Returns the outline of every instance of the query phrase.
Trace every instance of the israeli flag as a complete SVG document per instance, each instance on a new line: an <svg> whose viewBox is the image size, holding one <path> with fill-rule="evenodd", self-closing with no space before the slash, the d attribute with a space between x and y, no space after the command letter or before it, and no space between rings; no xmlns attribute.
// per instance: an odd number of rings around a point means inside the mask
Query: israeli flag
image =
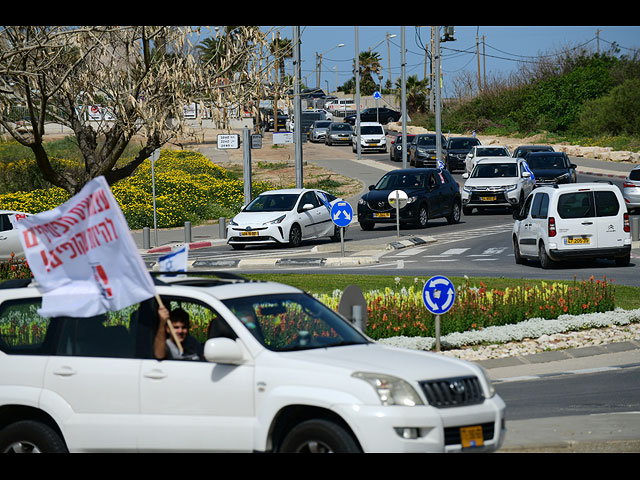
<svg viewBox="0 0 640 480"><path fill-rule="evenodd" d="M440 170L444 170L445 169L445 165L442 160L438 160L437 162L437 166Z"/></svg>
<svg viewBox="0 0 640 480"><path fill-rule="evenodd" d="M187 272L188 252L188 244L173 250L168 254L159 258L158 261L159 270L162 272Z"/></svg>
<svg viewBox="0 0 640 480"><path fill-rule="evenodd" d="M526 171L529 172L531 177L530 177L534 182L535 184L535 177L533 173L530 169L526 161L523 161L523 165L524 165Z"/></svg>
<svg viewBox="0 0 640 480"><path fill-rule="evenodd" d="M327 209L331 212L331 205L326 196L323 192L317 191L318 196Z"/></svg>

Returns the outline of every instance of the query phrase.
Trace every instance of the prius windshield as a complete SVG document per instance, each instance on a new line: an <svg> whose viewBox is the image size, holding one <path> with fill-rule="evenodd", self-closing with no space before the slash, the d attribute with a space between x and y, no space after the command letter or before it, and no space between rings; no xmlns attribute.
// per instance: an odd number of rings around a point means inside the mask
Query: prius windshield
<svg viewBox="0 0 640 480"><path fill-rule="evenodd" d="M244 210L246 212L262 212L285 211L289 211L293 209L299 196L298 194L264 194L259 196L250 203L247 206Z"/></svg>
<svg viewBox="0 0 640 480"><path fill-rule="evenodd" d="M368 340L351 325L331 309L308 294L302 293L286 293L228 299L223 302L263 346L272 351L289 351L344 346L342 345L368 344Z"/></svg>

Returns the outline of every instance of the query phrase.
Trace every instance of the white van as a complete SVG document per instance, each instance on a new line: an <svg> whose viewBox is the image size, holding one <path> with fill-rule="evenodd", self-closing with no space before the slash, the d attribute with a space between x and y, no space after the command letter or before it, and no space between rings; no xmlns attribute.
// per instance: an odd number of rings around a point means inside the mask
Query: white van
<svg viewBox="0 0 640 480"><path fill-rule="evenodd" d="M374 150L385 153L387 152L387 148L386 135L383 127L380 123L374 122L362 122L360 125L360 139L361 151L365 151ZM357 132L353 130L351 137L352 149L355 154L357 151Z"/></svg>
<svg viewBox="0 0 640 480"><path fill-rule="evenodd" d="M328 103L325 107L330 112L337 112L356 111L356 105L353 99L342 98L340 99L335 99Z"/></svg>
<svg viewBox="0 0 640 480"><path fill-rule="evenodd" d="M516 263L522 263L526 259L538 259L543 268L551 268L556 261L583 258L602 258L614 260L617 266L626 266L630 263L631 237L629 215L619 188L611 184L598 182L555 185L536 188L526 200L522 210L514 212L513 245Z"/></svg>

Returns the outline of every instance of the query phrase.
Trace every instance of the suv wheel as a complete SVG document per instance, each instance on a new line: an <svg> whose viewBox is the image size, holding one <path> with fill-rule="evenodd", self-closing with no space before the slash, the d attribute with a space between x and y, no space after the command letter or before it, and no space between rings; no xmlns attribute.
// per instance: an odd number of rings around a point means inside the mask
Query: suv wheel
<svg viewBox="0 0 640 480"><path fill-rule="evenodd" d="M362 230L365 231L370 231L374 229L375 223L371 222L367 222L361 221L359 223Z"/></svg>
<svg viewBox="0 0 640 480"><path fill-rule="evenodd" d="M451 214L447 217L446 218L449 224L454 224L459 223L461 216L461 208L460 203L458 200L454 200L454 202L452 208Z"/></svg>
<svg viewBox="0 0 640 480"><path fill-rule="evenodd" d="M421 205L418 211L418 218L416 222L416 226L419 228L426 228L428 223L428 213L427 209L425 205Z"/></svg>
<svg viewBox="0 0 640 480"><path fill-rule="evenodd" d="M551 259L548 255L546 251L545 247L543 243L539 243L539 251L538 255L541 266L543 269L547 269L552 268L554 262Z"/></svg>
<svg viewBox="0 0 640 480"><path fill-rule="evenodd" d="M0 453L67 453L67 449L65 444L59 435L50 427L46 425L35 421L26 420L16 422L2 429L0 433Z"/></svg>
<svg viewBox="0 0 640 480"><path fill-rule="evenodd" d="M332 422L318 419L319 420L309 420L302 423L293 428L286 436L279 450L282 453L360 453L361 451L358 445L350 434L341 426Z"/></svg>

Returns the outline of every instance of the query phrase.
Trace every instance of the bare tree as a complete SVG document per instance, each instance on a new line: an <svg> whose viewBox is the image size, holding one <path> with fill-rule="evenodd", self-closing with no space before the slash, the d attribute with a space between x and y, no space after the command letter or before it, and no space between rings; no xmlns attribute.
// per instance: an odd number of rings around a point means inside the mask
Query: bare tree
<svg viewBox="0 0 640 480"><path fill-rule="evenodd" d="M258 27L234 27L234 34L220 40L220 54L203 62L196 61L190 39L196 33L192 27L160 26L8 26L0 28L0 124L20 143L31 148L45 180L72 193L78 192L87 181L103 174L110 185L129 175L153 152L185 131L183 108L192 102L207 102L215 110L224 106L238 108L255 94L261 72L251 68L261 44L266 44L265 36ZM53 168L43 144L45 121L53 121L72 128L85 161L82 170L62 170ZM11 108L17 105L25 106L30 130L18 129L10 116ZM135 135L143 139L140 149L131 161L117 162ZM100 106L100 118L92 117L90 108Z"/></svg>

